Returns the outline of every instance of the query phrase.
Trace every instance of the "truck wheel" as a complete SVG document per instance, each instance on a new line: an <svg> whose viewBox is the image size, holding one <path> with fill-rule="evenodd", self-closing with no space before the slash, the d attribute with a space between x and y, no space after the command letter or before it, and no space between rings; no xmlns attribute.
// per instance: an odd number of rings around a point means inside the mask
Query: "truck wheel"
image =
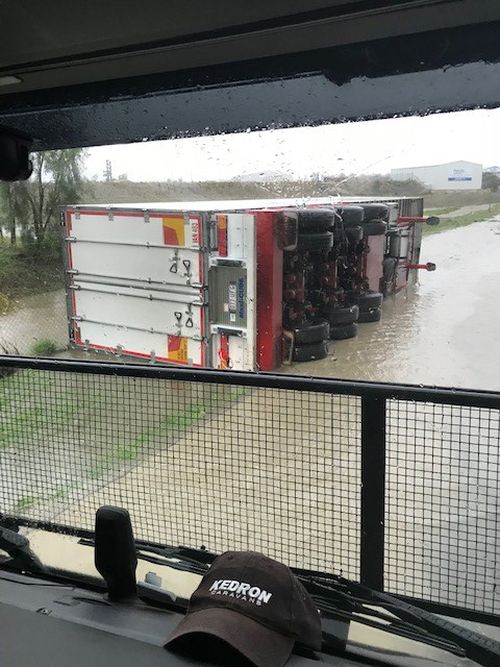
<svg viewBox="0 0 500 667"><path fill-rule="evenodd" d="M297 248L303 251L320 252L328 252L333 246L333 234L329 232L324 232L320 233L315 233L299 234Z"/></svg>
<svg viewBox="0 0 500 667"><path fill-rule="evenodd" d="M307 322L296 326L291 329L294 335L296 345L319 343L328 339L330 332L330 326L328 322L324 320L322 320L315 322Z"/></svg>
<svg viewBox="0 0 500 667"><path fill-rule="evenodd" d="M297 212L297 216L299 229L299 233L319 233L326 232L332 228L334 224L335 216L334 210L322 208L312 208L310 209L299 209Z"/></svg>
<svg viewBox="0 0 500 667"><path fill-rule="evenodd" d="M381 309L379 308L369 310L360 312L358 322L361 323L377 322L381 320Z"/></svg>
<svg viewBox="0 0 500 667"><path fill-rule="evenodd" d="M328 308L323 311L329 322L331 327L346 325L350 325L358 320L359 313L359 309L357 305L350 305L352 306L342 307L336 306Z"/></svg>
<svg viewBox="0 0 500 667"><path fill-rule="evenodd" d="M339 212L345 226L357 226L363 221L365 213L362 206L354 205L346 206L340 209Z"/></svg>
<svg viewBox="0 0 500 667"><path fill-rule="evenodd" d="M328 292L325 290L317 289L307 291L307 295L309 299L314 306L326 306L329 300Z"/></svg>
<svg viewBox="0 0 500 667"><path fill-rule="evenodd" d="M324 341L318 343L295 346L293 353L293 360L299 362L303 362L323 359L327 357L328 353L328 342Z"/></svg>
<svg viewBox="0 0 500 667"><path fill-rule="evenodd" d="M389 216L389 208L387 205L379 203L367 203L361 205L364 210L364 221L371 221L375 219L380 219L383 221L387 221Z"/></svg>
<svg viewBox="0 0 500 667"><path fill-rule="evenodd" d="M375 309L380 307L382 303L383 297L381 293L373 291L369 291L364 293L352 293L348 294L348 298L350 303L358 305L360 313Z"/></svg>
<svg viewBox="0 0 500 667"><path fill-rule="evenodd" d="M361 226L357 225L355 226L345 228L345 233L348 239L352 243L357 243L361 241L364 235L364 229L365 225Z"/></svg>
<svg viewBox="0 0 500 667"><path fill-rule="evenodd" d="M375 220L375 219L368 222L363 223L363 231L365 236L373 236L382 235L386 233L387 227L386 223L381 220Z"/></svg>
<svg viewBox="0 0 500 667"><path fill-rule="evenodd" d="M352 338L356 336L358 332L358 326L356 322L345 325L332 327L330 330L330 338L333 340L339 340Z"/></svg>

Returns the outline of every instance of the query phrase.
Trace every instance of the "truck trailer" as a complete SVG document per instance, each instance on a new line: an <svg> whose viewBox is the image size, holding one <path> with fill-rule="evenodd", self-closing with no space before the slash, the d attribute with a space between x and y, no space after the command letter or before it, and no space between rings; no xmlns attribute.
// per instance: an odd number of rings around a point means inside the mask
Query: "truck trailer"
<svg viewBox="0 0 500 667"><path fill-rule="evenodd" d="M436 219L423 218L423 198L379 199L322 197L305 201L294 199L150 203L67 206L63 212L67 286L67 301L70 341L74 346L162 363L239 370L272 370L291 360L309 360L327 356L329 339L354 337L359 322L374 322L380 319L382 298L413 284L419 269L433 270L434 264L420 264L421 222L436 223Z"/></svg>

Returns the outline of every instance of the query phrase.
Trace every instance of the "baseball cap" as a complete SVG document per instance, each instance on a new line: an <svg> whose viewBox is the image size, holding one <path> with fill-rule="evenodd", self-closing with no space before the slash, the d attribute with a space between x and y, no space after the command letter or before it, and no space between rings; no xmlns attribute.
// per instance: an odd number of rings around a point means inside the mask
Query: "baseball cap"
<svg viewBox="0 0 500 667"><path fill-rule="evenodd" d="M258 667L280 667L285 664L291 654L296 641L312 649L321 649L321 623L319 613L306 590L287 566L260 553L248 551L240 552L228 551L217 557L191 597L187 614L168 639L167 647L174 648L177 640L196 634L209 635L226 643Z"/></svg>

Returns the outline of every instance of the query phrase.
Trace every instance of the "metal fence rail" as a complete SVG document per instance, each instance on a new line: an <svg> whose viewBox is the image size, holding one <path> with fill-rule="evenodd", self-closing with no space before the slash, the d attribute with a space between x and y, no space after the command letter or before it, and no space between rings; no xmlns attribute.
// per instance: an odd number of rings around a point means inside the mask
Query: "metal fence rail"
<svg viewBox="0 0 500 667"><path fill-rule="evenodd" d="M131 366L4 357L0 358L0 513L24 523L84 531L92 531L95 511L100 504L124 505L130 510L138 539L219 550L249 548L259 550L296 567L335 572L377 588L424 601L443 611L449 606L464 608L471 619L500 614L500 601L495 582L500 550L497 512L500 474L500 398L496 394L261 374L250 374L145 366Z"/></svg>

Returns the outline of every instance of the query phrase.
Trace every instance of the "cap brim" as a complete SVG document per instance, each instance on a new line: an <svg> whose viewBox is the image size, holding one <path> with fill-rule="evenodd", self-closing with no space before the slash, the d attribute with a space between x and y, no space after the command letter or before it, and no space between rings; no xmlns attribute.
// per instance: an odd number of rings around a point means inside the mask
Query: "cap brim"
<svg viewBox="0 0 500 667"><path fill-rule="evenodd" d="M175 641L190 634L197 633L207 634L218 638L237 650L245 657L259 667L280 667L285 664L291 654L295 642L294 638L282 635L231 609L211 608L187 614L169 638L166 647L173 647Z"/></svg>

